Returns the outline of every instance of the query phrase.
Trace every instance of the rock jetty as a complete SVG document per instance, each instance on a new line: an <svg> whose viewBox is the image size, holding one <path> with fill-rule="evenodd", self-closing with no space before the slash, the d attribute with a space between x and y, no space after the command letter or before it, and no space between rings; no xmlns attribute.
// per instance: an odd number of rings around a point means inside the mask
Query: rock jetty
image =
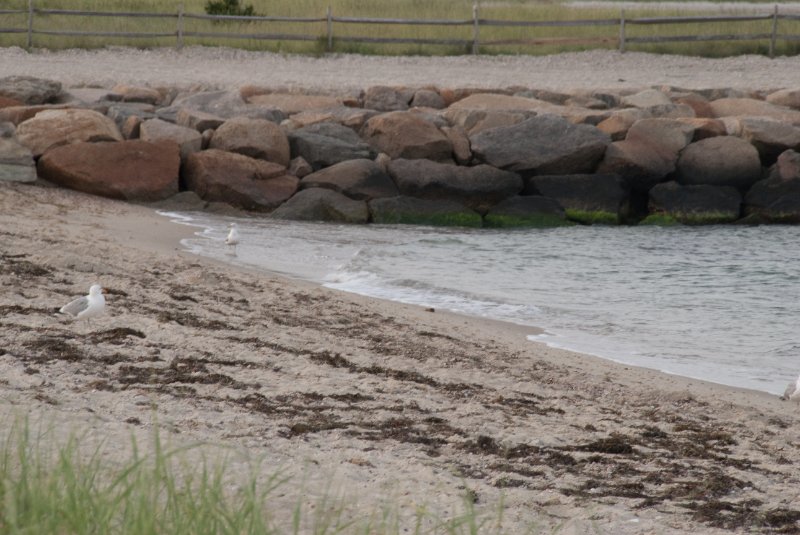
<svg viewBox="0 0 800 535"><path fill-rule="evenodd" d="M57 81L26 77L0 78L0 181L48 182L97 195L137 202L161 201L179 193L196 196L198 207L222 203L275 218L360 223L402 223L488 227L551 226L575 224L623 224L800 223L800 87L748 92L731 89L686 90L676 87L649 87L637 91L557 93L522 87L491 91L461 88L366 87L360 94L312 95L251 86L229 91L117 86L112 88L64 87Z"/></svg>

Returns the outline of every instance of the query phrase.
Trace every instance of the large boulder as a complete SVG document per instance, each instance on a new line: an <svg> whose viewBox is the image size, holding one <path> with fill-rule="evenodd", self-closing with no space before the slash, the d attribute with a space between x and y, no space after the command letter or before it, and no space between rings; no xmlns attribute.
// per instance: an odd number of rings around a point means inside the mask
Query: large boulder
<svg viewBox="0 0 800 535"><path fill-rule="evenodd" d="M295 128L300 128L318 123L334 122L356 130L361 129L368 119L379 114L377 111L368 109L356 108L341 105L331 108L306 110L292 115L289 121Z"/></svg>
<svg viewBox="0 0 800 535"><path fill-rule="evenodd" d="M57 110L45 110L18 125L17 130L17 136L20 142L31 150L36 158L52 147L79 142L116 141L122 141L123 137L113 120L95 111L84 109L59 109Z"/></svg>
<svg viewBox="0 0 800 535"><path fill-rule="evenodd" d="M466 167L423 160L414 160L398 159L390 162L387 168L388 172L394 180L402 195L436 200L447 199L456 200L477 211L484 212L491 206L508 197L518 194L523 188L522 180L516 173L505 171L486 165L480 165L473 167Z"/></svg>
<svg viewBox="0 0 800 535"><path fill-rule="evenodd" d="M478 213L453 200L434 200L403 196L375 199L368 202L372 222L380 224L406 224L442 226L482 227L482 218Z"/></svg>
<svg viewBox="0 0 800 535"><path fill-rule="evenodd" d="M0 136L0 181L31 182L35 181L37 177L36 168L32 153L28 148L22 145L13 137L6 137Z"/></svg>
<svg viewBox="0 0 800 535"><path fill-rule="evenodd" d="M199 132L203 132L210 129L213 130L218 128L224 123L226 119L218 115L199 110L183 107L178 109L173 121L178 125L197 130ZM161 110L157 113L159 118L172 122L170 117Z"/></svg>
<svg viewBox="0 0 800 535"><path fill-rule="evenodd" d="M538 115L513 126L488 129L470 137L473 154L479 160L495 167L523 173L540 174L571 174L592 172L605 153L606 148L611 141L609 136L591 125L573 125L563 118L552 115Z"/></svg>
<svg viewBox="0 0 800 535"><path fill-rule="evenodd" d="M677 165L676 177L678 182L684 185L698 185L703 184L719 186L731 186L744 191L761 178L761 166L758 151L749 143L737 137L729 136L720 136L701 140L688 145L680 155Z"/></svg>
<svg viewBox="0 0 800 535"><path fill-rule="evenodd" d="M670 221L675 221L685 224L711 224L732 222L740 218L742 197L736 188L728 186L694 185L681 185L674 181L656 185L650 190L648 207L651 215L649 220Z"/></svg>
<svg viewBox="0 0 800 535"><path fill-rule="evenodd" d="M744 200L744 210L749 219L758 222L791 223L800 223L800 177L785 179L774 175L766 179L756 182L748 191Z"/></svg>
<svg viewBox="0 0 800 535"><path fill-rule="evenodd" d="M173 142L152 143L139 140L130 140L119 142L78 142L55 147L47 151L38 161L38 173L40 177L57 184L73 189L96 195L124 200L149 201L161 200L177 193L179 185L180 157L178 145Z"/></svg>
<svg viewBox="0 0 800 535"><path fill-rule="evenodd" d="M412 113L404 112L391 112L373 117L367 121L362 131L365 140L380 152L384 152L392 158L419 159L425 159L437 161L447 161L451 159L453 149L450 140L435 125Z"/></svg>
<svg viewBox="0 0 800 535"><path fill-rule="evenodd" d="M784 89L773 92L766 96L766 101L776 105L796 109L800 109L800 89Z"/></svg>
<svg viewBox="0 0 800 535"><path fill-rule="evenodd" d="M247 210L262 211L271 211L291 197L298 190L299 180L295 177L286 174L286 169L281 165L235 153L212 149L193 153L187 159L182 171L182 178L188 189L194 191L204 200L224 202Z"/></svg>
<svg viewBox="0 0 800 535"><path fill-rule="evenodd" d="M157 90L152 88L140 86L135 86L123 84L117 84L111 89L112 93L118 95L120 100L124 102L132 102L145 103L153 105L161 104L165 96Z"/></svg>
<svg viewBox="0 0 800 535"><path fill-rule="evenodd" d="M415 92L410 104L411 107L421 107L435 109L441 109L445 108L445 102L441 95L437 91L430 89L420 89Z"/></svg>
<svg viewBox="0 0 800 535"><path fill-rule="evenodd" d="M470 135L474 135L484 130L494 128L512 126L517 124L536 115L535 111L486 110L480 109L454 109L450 108L441 115L456 127L461 127Z"/></svg>
<svg viewBox="0 0 800 535"><path fill-rule="evenodd" d="M625 140L615 142L608 146L603 159L597 170L603 173L613 173L624 177L635 191L646 192L674 171L679 154L693 139L694 129L692 125L674 119L646 118L637 121L628 129Z"/></svg>
<svg viewBox="0 0 800 535"><path fill-rule="evenodd" d="M170 106L158 109L159 118L175 123L180 110L199 112L217 118L221 121L235 117L245 117L267 119L277 123L286 118L285 114L274 108L250 105L242 98L239 91L222 91L214 91L194 92L177 96Z"/></svg>
<svg viewBox="0 0 800 535"><path fill-rule="evenodd" d="M317 123L290 132L288 136L292 157L301 157L309 163L315 169L321 169L347 160L364 159L371 159L376 155L372 147L361 139L352 129L337 123Z"/></svg>
<svg viewBox="0 0 800 535"><path fill-rule="evenodd" d="M639 108L650 108L658 106L671 105L672 102L669 96L663 92L655 89L647 89L634 94L622 97L621 104L624 106Z"/></svg>
<svg viewBox="0 0 800 535"><path fill-rule="evenodd" d="M288 138L277 124L265 119L255 119L243 117L237 117L226 121L216 129L210 143L209 148L239 153L253 158L266 160L287 167L290 160L290 148Z"/></svg>
<svg viewBox="0 0 800 535"><path fill-rule="evenodd" d="M761 117L742 117L740 121L741 131L739 135L757 149L764 165L774 164L780 154L789 149L800 148L800 128L784 122L773 119Z"/></svg>
<svg viewBox="0 0 800 535"><path fill-rule="evenodd" d="M50 102L57 98L62 92L62 86L60 82L28 76L7 76L0 79L0 96L14 99L28 105L34 105Z"/></svg>
<svg viewBox="0 0 800 535"><path fill-rule="evenodd" d="M485 226L497 228L530 227L545 227L562 226L567 224L564 208L556 200L546 197L532 195L534 196L516 196L505 199L491 208L484 218Z"/></svg>
<svg viewBox="0 0 800 535"><path fill-rule="evenodd" d="M630 189L626 181L616 174L580 174L576 175L565 175L533 176L526 181L524 195L541 195L556 200L564 209L568 219L585 224L601 223L608 224L616 224L624 222L630 214Z"/></svg>
<svg viewBox="0 0 800 535"><path fill-rule="evenodd" d="M142 122L139 126L139 139L150 142L171 141L177 143L180 148L181 158L185 159L191 154L202 149L202 137L200 133L193 129L181 126L158 119L151 119Z"/></svg>
<svg viewBox="0 0 800 535"><path fill-rule="evenodd" d="M760 100L747 98L723 98L712 101L710 104L712 111L714 117L743 116L752 116L767 117L793 124L800 125L800 111L785 106L781 106Z"/></svg>
<svg viewBox="0 0 800 535"><path fill-rule="evenodd" d="M369 219L369 213L366 202L352 199L338 192L325 188L309 188L299 192L278 208L272 212L271 217L279 219L310 221L321 221L347 223L367 223Z"/></svg>
<svg viewBox="0 0 800 535"><path fill-rule="evenodd" d="M249 104L263 108L278 110L287 116L304 111L333 108L342 105L342 100L335 97L319 95L309 95L278 93L270 93L266 94L259 94L248 96L246 100Z"/></svg>
<svg viewBox="0 0 800 535"><path fill-rule="evenodd" d="M787 150L778 157L775 164L771 169L770 176L775 176L785 180L796 179L800 179L800 153L794 150Z"/></svg>
<svg viewBox="0 0 800 535"><path fill-rule="evenodd" d="M390 177L378 163L368 159L356 159L342 162L305 176L301 181L300 185L301 189L316 187L327 188L336 191L356 200L368 200L376 198L397 196L399 192L397 187Z"/></svg>
<svg viewBox="0 0 800 535"><path fill-rule="evenodd" d="M384 86L372 86L367 89L364 95L364 108L385 112L394 111L403 111L409 109L409 104L414 96L414 90L405 88L396 88Z"/></svg>

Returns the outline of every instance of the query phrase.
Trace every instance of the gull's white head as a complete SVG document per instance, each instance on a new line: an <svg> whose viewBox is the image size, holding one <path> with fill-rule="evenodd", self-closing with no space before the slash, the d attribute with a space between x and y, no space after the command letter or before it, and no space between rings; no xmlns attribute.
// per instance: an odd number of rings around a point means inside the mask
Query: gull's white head
<svg viewBox="0 0 800 535"><path fill-rule="evenodd" d="M229 225L230 228L237 228L237 223L233 222L232 221Z"/></svg>
<svg viewBox="0 0 800 535"><path fill-rule="evenodd" d="M89 295L93 296L97 296L102 294L103 292L103 288L98 284L94 284L90 287L89 294Z"/></svg>

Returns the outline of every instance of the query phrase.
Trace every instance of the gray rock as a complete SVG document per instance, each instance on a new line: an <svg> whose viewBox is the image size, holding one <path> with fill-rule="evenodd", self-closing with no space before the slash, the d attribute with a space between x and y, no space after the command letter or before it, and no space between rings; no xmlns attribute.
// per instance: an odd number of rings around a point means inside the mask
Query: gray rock
<svg viewBox="0 0 800 535"><path fill-rule="evenodd" d="M756 182L747 193L744 201L745 205L744 210L749 219L759 222L784 223L800 224L800 178L783 179L778 176L772 176L766 179Z"/></svg>
<svg viewBox="0 0 800 535"><path fill-rule="evenodd" d="M327 188L311 188L300 191L271 213L270 217L277 219L312 221L321 221L345 223L367 223L369 219L369 213L366 202L351 199L342 194Z"/></svg>
<svg viewBox="0 0 800 535"><path fill-rule="evenodd" d="M375 199L368 203L372 221L379 224L407 224L439 226L482 227L482 218L478 213L453 200L436 200L422 199L404 196Z"/></svg>
<svg viewBox="0 0 800 535"><path fill-rule="evenodd" d="M189 155L202 149L202 136L197 130L181 126L158 119L150 119L142 123L139 127L139 138L145 141L155 142L167 140L173 141L179 145L180 149L181 158L186 159Z"/></svg>
<svg viewBox="0 0 800 535"><path fill-rule="evenodd" d="M41 104L51 102L58 98L62 91L62 85L60 82L28 76L9 76L0 78L0 96L14 99L29 105Z"/></svg>
<svg viewBox="0 0 800 535"><path fill-rule="evenodd" d="M783 151L800 147L800 128L774 119L759 117L742 117L739 122L741 126L740 136L754 146L758 151L763 165L772 165Z"/></svg>
<svg viewBox="0 0 800 535"><path fill-rule="evenodd" d="M303 178L300 185L301 189L317 187L331 189L357 200L368 200L376 198L397 196L399 194L397 186L379 164L370 159L356 159L342 162L313 173Z"/></svg>
<svg viewBox="0 0 800 535"><path fill-rule="evenodd" d="M632 95L622 97L621 104L625 106L629 106L639 108L650 108L656 106L673 104L668 95L658 90L652 89L648 89Z"/></svg>
<svg viewBox="0 0 800 535"><path fill-rule="evenodd" d="M523 189L522 179L515 173L501 170L487 165L481 165L473 167L466 167L423 160L398 159L388 163L388 172L395 182L402 195L437 200L446 199L455 200L479 212L484 212L491 206L511 196L516 195Z"/></svg>
<svg viewBox="0 0 800 535"><path fill-rule="evenodd" d="M220 127L226 121L223 117L202 111L195 110L188 108L179 108L174 121L170 121L168 117L159 110L158 117L169 122L174 122L178 125L194 129L200 132L210 129L214 130Z"/></svg>
<svg viewBox="0 0 800 535"><path fill-rule="evenodd" d="M441 109L445 108L445 104L444 100L438 92L427 89L420 89L414 93L414 96L411 102L411 107L422 107L436 109Z"/></svg>
<svg viewBox="0 0 800 535"><path fill-rule="evenodd" d="M384 152L393 158L424 159L439 161L451 161L452 151L452 145L448 138L433 124L415 114L407 112L393 112L375 116L368 120L362 131L363 138L379 152Z"/></svg>
<svg viewBox="0 0 800 535"><path fill-rule="evenodd" d="M484 218L485 226L490 227L500 228L519 227L543 227L562 226L567 223L564 209L553 199L541 196L515 196L506 199L491 208Z"/></svg>
<svg viewBox="0 0 800 535"><path fill-rule="evenodd" d="M664 216L685 224L711 224L732 222L740 218L742 197L737 189L729 186L693 185L681 185L674 181L657 185L649 191L649 211L651 215Z"/></svg>
<svg viewBox="0 0 800 535"><path fill-rule="evenodd" d="M630 214L630 186L617 174L577 174L579 175L533 176L526 181L524 195L541 195L556 200L566 211L566 217L571 220L586 224L598 223L615 224L624 222Z"/></svg>
<svg viewBox="0 0 800 535"><path fill-rule="evenodd" d="M255 158L277 163L285 167L290 163L290 148L288 139L280 127L273 122L263 119L255 119L244 117L237 117L226 121L216 129L209 145L210 148L234 152Z"/></svg>
<svg viewBox="0 0 800 535"><path fill-rule="evenodd" d="M761 166L758 151L749 143L737 137L729 136L720 136L701 140L687 146L678 159L676 176L678 182L684 185L696 185L703 184L719 186L731 186L744 191L761 178Z"/></svg>
<svg viewBox="0 0 800 535"><path fill-rule="evenodd" d="M302 157L316 170L349 160L362 159L372 159L376 154L372 147L361 139L352 129L337 123L317 123L290 132L288 137L293 157Z"/></svg>
<svg viewBox="0 0 800 535"><path fill-rule="evenodd" d="M488 129L470 137L473 154L479 160L498 168L527 173L534 172L538 174L569 174L593 172L611 141L610 137L593 126L583 125L574 125L562 118L554 115L544 114L531 118L513 126Z"/></svg>
<svg viewBox="0 0 800 535"><path fill-rule="evenodd" d="M374 86L367 89L364 96L364 108L380 111L400 111L407 110L414 95L414 91L402 88L395 88L383 86Z"/></svg>
<svg viewBox="0 0 800 535"><path fill-rule="evenodd" d="M301 157L295 157L290 162L289 169L289 173L301 179L306 176L312 173L313 169L309 163L305 159Z"/></svg>
<svg viewBox="0 0 800 535"><path fill-rule="evenodd" d="M37 177L36 168L32 152L26 147L22 145L13 137L6 137L0 136L0 181L29 182L35 181Z"/></svg>
<svg viewBox="0 0 800 535"><path fill-rule="evenodd" d="M155 107L149 104L137 103L116 103L109 106L105 114L114 121L121 130L128 118L135 116L145 120L156 118Z"/></svg>
<svg viewBox="0 0 800 535"><path fill-rule="evenodd" d="M169 107L159 109L159 117L174 123L180 109L187 109L206 113L224 119L228 119L236 117L245 117L266 119L279 124L287 116L279 110L272 108L267 108L248 104L241 97L239 91L209 91L177 96Z"/></svg>

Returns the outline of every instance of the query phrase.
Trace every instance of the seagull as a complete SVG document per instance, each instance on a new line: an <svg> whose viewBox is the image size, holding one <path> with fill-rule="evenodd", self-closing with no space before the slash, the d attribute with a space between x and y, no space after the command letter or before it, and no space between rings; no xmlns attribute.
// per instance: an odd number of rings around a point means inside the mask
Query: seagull
<svg viewBox="0 0 800 535"><path fill-rule="evenodd" d="M800 376L796 381L788 385L781 399L793 401L800 402Z"/></svg>
<svg viewBox="0 0 800 535"><path fill-rule="evenodd" d="M59 312L68 316L74 319L84 319L88 320L103 314L105 307L105 299L103 294L105 291L99 284L95 284L90 287L89 294L78 298L60 308Z"/></svg>
<svg viewBox="0 0 800 535"><path fill-rule="evenodd" d="M233 254L236 255L236 247L239 242L239 235L236 222L229 224L230 230L225 240L226 245L233 247Z"/></svg>

